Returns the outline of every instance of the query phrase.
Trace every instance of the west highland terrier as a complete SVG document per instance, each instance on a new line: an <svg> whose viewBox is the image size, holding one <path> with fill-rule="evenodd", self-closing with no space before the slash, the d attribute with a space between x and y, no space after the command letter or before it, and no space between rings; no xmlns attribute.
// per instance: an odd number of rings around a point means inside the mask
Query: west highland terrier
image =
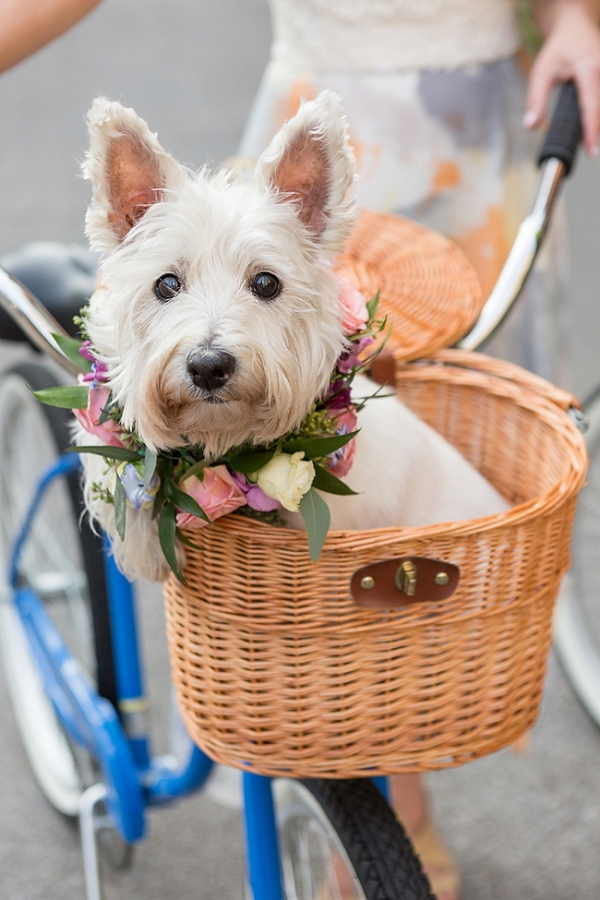
<svg viewBox="0 0 600 900"><path fill-rule="evenodd" d="M232 501L221 512L249 503L252 490L262 495L255 508L277 509L292 527L304 527L297 500L310 486L316 467L299 474L304 453L281 453L281 437L294 433L331 388L333 370L350 348L339 281L331 271L358 214L348 194L356 171L345 120L336 95L325 91L284 125L258 161L251 179L240 181L226 171L190 173L164 151L143 120L119 104L98 98L89 114L91 147L83 169L94 187L86 220L91 247L103 252L99 287L85 321L94 372L86 377L98 396L78 413L76 444L126 447L115 460L84 453L86 503L91 515L111 535L118 563L128 575L162 581L168 572L156 506L157 476L143 480L139 464L127 474L127 448L144 446L148 458L200 447L201 462L195 464L204 490L219 468ZM358 407L358 428L348 480L354 495L328 494L332 529L421 525L479 517L504 511L508 504L460 454L391 395ZM296 471L296 499L286 503L265 479L208 465L233 449L272 446L271 455ZM353 400L374 394L375 386L361 373L353 382ZM126 488L126 525L119 521L116 481ZM138 479L138 503L128 491L128 478ZM173 538L179 565L184 563L184 546ZM170 493L175 507L182 493Z"/></svg>

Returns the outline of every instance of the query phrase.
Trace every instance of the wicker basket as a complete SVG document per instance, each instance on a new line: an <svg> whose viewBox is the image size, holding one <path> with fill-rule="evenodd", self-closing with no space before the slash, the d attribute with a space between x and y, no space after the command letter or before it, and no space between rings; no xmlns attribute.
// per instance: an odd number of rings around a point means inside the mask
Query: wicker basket
<svg viewBox="0 0 600 900"><path fill-rule="evenodd" d="M342 256L337 260L336 267L368 299L380 292L379 314L387 315L391 330L388 346L397 358L405 361L420 358L440 348L449 346L466 333L481 311L484 301L477 275L460 249L448 239L410 220L362 209L360 218Z"/></svg>
<svg viewBox="0 0 600 900"><path fill-rule="evenodd" d="M573 398L514 366L474 354L444 351L429 364L399 365L397 383L401 399L456 446L514 505L507 513L478 520L413 529L394 528L329 534L319 563L310 563L305 534L232 515L189 535L202 549L188 552L187 589L173 578L165 586L168 637L173 674L183 716L192 737L214 760L265 774L347 777L439 768L459 764L511 743L533 724L538 712L550 640L552 611L560 580L569 563L568 549L576 496L585 479L586 453L582 438L565 411ZM370 562L411 555L431 557L456 564L462 573L456 594L445 600L398 610L360 608L348 592L353 572Z"/></svg>

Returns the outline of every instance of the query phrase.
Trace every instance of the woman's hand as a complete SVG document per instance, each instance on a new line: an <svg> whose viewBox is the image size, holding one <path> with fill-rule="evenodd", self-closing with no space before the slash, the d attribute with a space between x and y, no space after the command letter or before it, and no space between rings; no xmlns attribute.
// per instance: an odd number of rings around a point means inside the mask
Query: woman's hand
<svg viewBox="0 0 600 900"><path fill-rule="evenodd" d="M555 83L574 79L577 87L582 118L584 146L590 156L597 156L599 152L598 139L600 131L600 30L597 23L600 10L600 3L595 0L538 0L532 4L537 25L546 39L534 62L530 73L526 112L523 123L526 128L534 128L540 124L545 114L551 89Z"/></svg>

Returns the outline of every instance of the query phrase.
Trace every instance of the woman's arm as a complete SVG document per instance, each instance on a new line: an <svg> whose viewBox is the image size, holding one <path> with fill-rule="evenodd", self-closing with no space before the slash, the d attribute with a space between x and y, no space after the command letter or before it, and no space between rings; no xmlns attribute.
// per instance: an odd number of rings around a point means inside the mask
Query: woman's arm
<svg viewBox="0 0 600 900"><path fill-rule="evenodd" d="M526 113L524 120L525 127L532 128L540 124L544 116L551 88L556 83L574 79L577 86L582 115L584 141L587 152L592 156L598 155L598 137L600 130L600 30L597 25L600 18L600 0L531 0L532 11L537 25L545 39L544 43L535 60L530 74Z"/></svg>
<svg viewBox="0 0 600 900"><path fill-rule="evenodd" d="M21 61L67 30L98 4L101 0L0 0L0 73Z"/></svg>

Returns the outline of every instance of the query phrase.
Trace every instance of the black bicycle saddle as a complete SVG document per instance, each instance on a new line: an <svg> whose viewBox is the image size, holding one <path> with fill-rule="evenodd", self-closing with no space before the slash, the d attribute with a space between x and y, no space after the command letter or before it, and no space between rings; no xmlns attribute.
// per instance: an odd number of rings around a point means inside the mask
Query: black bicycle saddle
<svg viewBox="0 0 600 900"><path fill-rule="evenodd" d="M73 318L88 301L95 287L98 256L80 245L51 242L33 242L0 256L0 266L35 295L69 334L77 335L77 328L73 323ZM0 340L22 341L26 339L24 335L6 312L0 306Z"/></svg>

